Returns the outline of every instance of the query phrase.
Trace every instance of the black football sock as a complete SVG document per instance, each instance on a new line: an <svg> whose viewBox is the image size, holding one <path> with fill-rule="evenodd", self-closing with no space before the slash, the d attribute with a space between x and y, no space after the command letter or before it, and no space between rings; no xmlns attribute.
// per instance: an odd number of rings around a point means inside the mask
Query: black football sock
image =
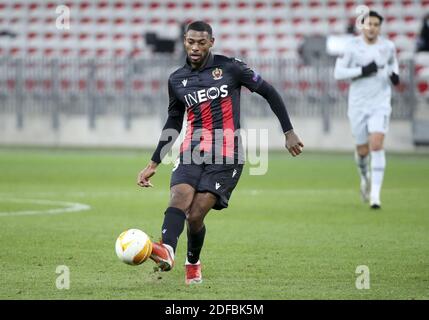
<svg viewBox="0 0 429 320"><path fill-rule="evenodd" d="M162 227L162 241L163 243L171 246L175 253L180 234L183 232L186 217L185 213L181 210L177 208L173 207L168 207L166 210Z"/></svg>
<svg viewBox="0 0 429 320"><path fill-rule="evenodd" d="M202 229L198 232L194 234L189 232L189 228L187 232L188 238L188 243L187 256L188 262L194 264L198 262L201 250L203 246L206 231L205 224Z"/></svg>

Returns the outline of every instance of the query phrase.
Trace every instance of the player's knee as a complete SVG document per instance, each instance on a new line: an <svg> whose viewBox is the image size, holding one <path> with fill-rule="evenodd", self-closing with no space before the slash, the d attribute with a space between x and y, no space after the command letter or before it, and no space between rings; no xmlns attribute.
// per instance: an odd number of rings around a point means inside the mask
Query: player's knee
<svg viewBox="0 0 429 320"><path fill-rule="evenodd" d="M370 147L371 151L379 151L383 149L383 145L382 141L377 141L377 140L372 142Z"/></svg>
<svg viewBox="0 0 429 320"><path fill-rule="evenodd" d="M198 232L201 228L203 224L204 219L204 215L201 209L197 206L193 205L191 209L188 211L187 216L186 218L191 232Z"/></svg>
<svg viewBox="0 0 429 320"><path fill-rule="evenodd" d="M364 150L359 152L358 150L358 154L360 157L364 157L368 156L369 152L369 149Z"/></svg>
<svg viewBox="0 0 429 320"><path fill-rule="evenodd" d="M187 216L187 220L190 232L192 233L196 233L201 230L201 229L203 226L203 215L189 214Z"/></svg>
<svg viewBox="0 0 429 320"><path fill-rule="evenodd" d="M194 194L192 190L188 190L187 188L173 188L175 187L171 188L171 193L169 206L178 208L187 213L189 212L190 208L193 198Z"/></svg>
<svg viewBox="0 0 429 320"><path fill-rule="evenodd" d="M364 157L368 155L369 151L369 146L367 145L359 145L357 148L357 152L359 156Z"/></svg>

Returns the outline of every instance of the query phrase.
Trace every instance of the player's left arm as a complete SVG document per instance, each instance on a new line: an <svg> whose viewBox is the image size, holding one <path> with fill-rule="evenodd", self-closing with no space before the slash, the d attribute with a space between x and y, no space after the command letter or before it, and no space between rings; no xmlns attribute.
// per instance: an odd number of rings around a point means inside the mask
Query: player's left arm
<svg viewBox="0 0 429 320"><path fill-rule="evenodd" d="M396 50L394 45L392 42L392 47L390 52L390 56L388 62L389 77L392 84L396 86L400 83L399 74L399 66L398 61L396 55Z"/></svg>
<svg viewBox="0 0 429 320"><path fill-rule="evenodd" d="M285 105L280 95L276 89L270 84L263 79L259 87L254 91L266 99L271 109L278 119L280 123L285 136L286 141L285 145L288 150L294 157L300 154L304 146L302 142L296 133L295 133L292 125Z"/></svg>
<svg viewBox="0 0 429 320"><path fill-rule="evenodd" d="M266 99L271 109L279 120L285 135L286 142L285 145L290 154L295 157L301 153L304 146L297 134L294 131L285 105L280 95L274 87L260 77L261 76L251 69L244 63L234 58L234 64L236 68L240 84L246 87L251 91L257 93Z"/></svg>

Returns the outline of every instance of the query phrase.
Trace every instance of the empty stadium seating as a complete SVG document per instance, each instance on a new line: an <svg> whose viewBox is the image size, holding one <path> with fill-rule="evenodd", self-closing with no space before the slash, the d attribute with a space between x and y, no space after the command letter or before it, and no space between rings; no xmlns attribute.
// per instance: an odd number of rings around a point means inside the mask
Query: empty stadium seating
<svg viewBox="0 0 429 320"><path fill-rule="evenodd" d="M97 58L112 57L128 57L147 58L152 56L151 48L145 44L143 36L146 32L155 32L162 37L177 39L177 53L181 52L180 25L196 19L203 19L212 24L216 40L214 50L221 53L246 57L281 57L294 58L298 56L297 50L305 36L317 34L327 35L345 33L348 25L354 21L356 5L366 4L382 13L387 18L382 32L395 42L400 58L414 56L416 37L420 30L423 15L429 12L429 0L387 0L369 1L347 0L292 0L288 1L274 0L265 1L259 0L116 0L69 0L65 1L49 0L0 0L0 31L15 33L14 37L0 36L0 55L7 55L17 57L93 57ZM70 10L70 29L58 29L57 24L60 14L57 10L59 5L65 4ZM425 60L418 65L418 70L426 70Z"/></svg>
<svg viewBox="0 0 429 320"><path fill-rule="evenodd" d="M303 36L315 34L337 34L345 32L350 21L356 14L354 10L358 4L366 3L381 11L386 18L385 34L397 42L398 52L414 52L416 35L419 31L423 14L429 10L429 0L378 1L302 0L298 1L222 0L148 0L144 1L130 0L68 0L63 3L71 9L70 30L60 30L56 28L57 19L60 14L55 11L62 2L53 0L2 0L0 4L0 30L6 30L16 33L16 38L10 40L0 36L1 52L16 56L27 55L68 55L123 56L132 53L136 46L139 50L133 53L143 56L150 56L150 49L142 41L142 35L148 31L153 31L164 37L179 39L180 25L195 19L204 19L212 24L218 41L215 49L221 52L232 52L248 54L255 56L294 56ZM282 40L280 44L276 43L278 39Z"/></svg>

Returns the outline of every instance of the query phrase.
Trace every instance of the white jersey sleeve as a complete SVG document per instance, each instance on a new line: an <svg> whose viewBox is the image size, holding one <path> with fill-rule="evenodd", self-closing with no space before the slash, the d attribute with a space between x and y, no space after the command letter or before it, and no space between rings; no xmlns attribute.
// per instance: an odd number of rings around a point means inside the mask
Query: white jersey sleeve
<svg viewBox="0 0 429 320"><path fill-rule="evenodd" d="M396 50L395 46L393 42L389 41L389 58L387 62L388 74L389 76L393 73L399 74L399 67L397 58L396 54Z"/></svg>
<svg viewBox="0 0 429 320"><path fill-rule="evenodd" d="M353 57L353 44L351 40L345 50L343 54L337 58L334 71L334 78L337 80L341 80L352 79L362 75L362 67L352 67Z"/></svg>

